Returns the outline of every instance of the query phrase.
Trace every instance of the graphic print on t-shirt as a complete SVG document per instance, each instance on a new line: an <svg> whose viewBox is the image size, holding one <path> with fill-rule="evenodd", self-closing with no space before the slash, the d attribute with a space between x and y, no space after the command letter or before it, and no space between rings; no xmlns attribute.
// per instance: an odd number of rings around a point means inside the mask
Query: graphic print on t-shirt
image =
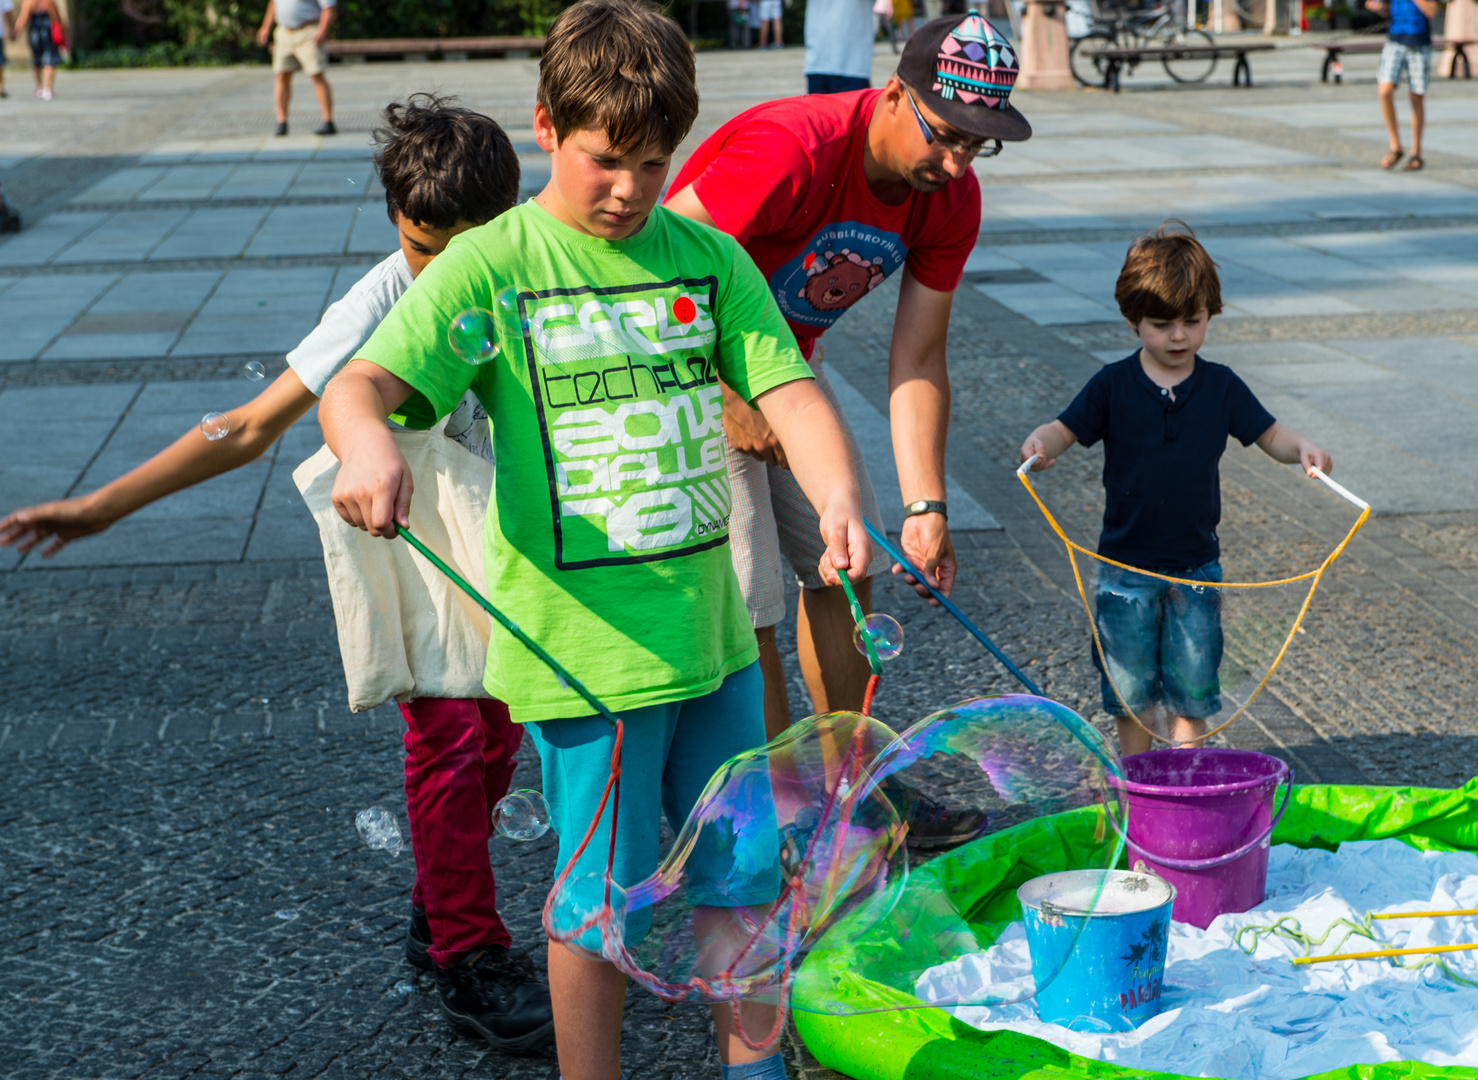
<svg viewBox="0 0 1478 1080"><path fill-rule="evenodd" d="M772 273L769 284L783 315L792 322L828 329L845 311L868 294L904 263L908 250L899 235L857 222L833 223L815 234L801 253Z"/></svg>
<svg viewBox="0 0 1478 1080"><path fill-rule="evenodd" d="M717 278L710 277L598 289L589 287L520 293L519 300L526 354L543 439L553 515L556 567L570 569L667 559L727 543L731 501L726 465L721 392L714 356L717 333L711 314L716 299Z"/></svg>

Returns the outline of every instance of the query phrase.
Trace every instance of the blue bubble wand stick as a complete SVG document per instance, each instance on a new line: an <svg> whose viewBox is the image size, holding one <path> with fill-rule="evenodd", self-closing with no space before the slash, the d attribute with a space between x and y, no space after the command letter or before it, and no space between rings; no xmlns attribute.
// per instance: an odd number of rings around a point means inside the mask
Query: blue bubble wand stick
<svg viewBox="0 0 1478 1080"><path fill-rule="evenodd" d="M954 603L927 580L922 572L913 566L898 547L891 543L883 532L870 521L864 521L865 526L869 535L904 571L925 587L932 597L948 612L999 661L1021 684L1031 695L1045 697L1040 688L1021 671Z"/></svg>

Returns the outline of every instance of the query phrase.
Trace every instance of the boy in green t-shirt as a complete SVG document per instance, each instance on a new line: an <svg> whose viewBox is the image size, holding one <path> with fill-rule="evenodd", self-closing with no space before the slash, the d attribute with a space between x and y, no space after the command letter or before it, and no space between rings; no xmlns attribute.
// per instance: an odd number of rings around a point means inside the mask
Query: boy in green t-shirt
<svg viewBox="0 0 1478 1080"><path fill-rule="evenodd" d="M715 769L731 756L765 742L755 641L727 548L730 500L725 462L720 379L766 415L817 513L827 548L820 571L831 585L847 567L863 573L870 555L845 436L752 261L731 237L656 207L674 151L697 115L695 69L690 47L673 21L632 0L582 0L559 16L546 40L534 124L536 139L551 156L551 181L536 199L456 238L410 289L324 395L320 416L326 439L342 463L332 497L345 521L387 538L406 522L412 490L409 472L383 422L392 413L421 426L448 412L470 386L487 408L499 468L484 535L488 586L507 614L625 720L614 876L628 888L657 868L660 814L679 827ZM593 818L609 773L613 729L509 635L495 627L484 684L528 727L538 748L564 866ZM549 967L561 1071L566 1080L616 1080L625 978L617 969L550 942ZM780 1059L744 1047L726 1005L713 1009L726 1075L784 1076ZM480 364L467 364L447 347L449 326L474 307L492 311L499 350ZM573 873L603 871L611 823L607 815ZM745 1028L767 1032L774 1008L745 1004ZM628 946L646 933L635 916L625 926Z"/></svg>

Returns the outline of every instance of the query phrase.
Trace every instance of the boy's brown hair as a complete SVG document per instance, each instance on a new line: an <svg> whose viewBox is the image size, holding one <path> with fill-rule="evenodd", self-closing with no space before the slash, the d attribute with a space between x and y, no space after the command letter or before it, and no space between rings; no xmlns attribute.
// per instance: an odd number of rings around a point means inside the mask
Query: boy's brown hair
<svg viewBox="0 0 1478 1080"><path fill-rule="evenodd" d="M373 134L378 148L373 159L386 194L387 213L393 223L401 215L412 222L433 228L450 229L460 222L485 223L517 204L521 167L505 131L489 117L455 105L455 99L422 93L411 96L406 103L392 103L383 111L381 124Z"/></svg>
<svg viewBox="0 0 1478 1080"><path fill-rule="evenodd" d="M580 0L557 18L548 33L540 64L538 98L561 141L574 131L592 127L603 130L611 147L622 154L657 142L669 155L687 135L699 111L695 63L691 47L677 24L644 0Z"/></svg>
<svg viewBox="0 0 1478 1080"><path fill-rule="evenodd" d="M1124 317L1136 326L1144 319L1164 319L1189 318L1204 308L1213 316L1222 312L1220 284L1216 264L1185 223L1173 218L1131 244L1116 284L1115 298Z"/></svg>

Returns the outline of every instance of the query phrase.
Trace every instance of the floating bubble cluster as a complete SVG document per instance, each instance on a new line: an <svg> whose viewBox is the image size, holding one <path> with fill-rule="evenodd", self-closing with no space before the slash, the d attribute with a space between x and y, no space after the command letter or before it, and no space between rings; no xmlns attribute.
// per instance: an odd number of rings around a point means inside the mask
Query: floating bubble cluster
<svg viewBox="0 0 1478 1080"><path fill-rule="evenodd" d="M394 815L380 807L371 807L356 814L355 827L363 842L372 850L384 850L397 857L403 847L403 837L398 823Z"/></svg>
<svg viewBox="0 0 1478 1080"><path fill-rule="evenodd" d="M1056 814L1053 829L1070 838L1083 869L1113 867L1121 849L1105 814L1124 823L1115 780L1123 775L1116 756L1101 734L1065 706L1026 694L970 700L929 716L898 735L877 720L851 713L833 713L799 722L766 746L729 761L710 781L658 871L644 882L615 882L598 873L559 879L545 907L545 926L552 938L612 963L665 1001L748 1001L744 1008L785 1005L793 974L807 954L876 941L878 956L896 955L920 923L921 938L909 946L930 967L979 950L976 934L1020 916L1013 899L990 911L959 911L950 933L925 932L922 923L937 926L940 914L897 907L907 874L906 845L951 846L1011 827L1043 828L1041 820ZM873 973L899 993L885 1000L839 1001L813 986L795 1007L834 1014L925 1006L913 993L914 972ZM1001 972L999 983L952 1004L998 1004L1033 997L1060 969ZM745 1014L746 1042L766 1037ZM947 893L936 898L935 909L954 903Z"/></svg>
<svg viewBox="0 0 1478 1080"><path fill-rule="evenodd" d="M549 831L549 807L543 793L530 789L520 789L509 794L497 802L492 813L493 826L499 834L511 840L523 842L540 838Z"/></svg>
<svg viewBox="0 0 1478 1080"><path fill-rule="evenodd" d="M407 980L398 980L386 994L394 1000L405 1000L413 996L417 992L414 984Z"/></svg>
<svg viewBox="0 0 1478 1080"><path fill-rule="evenodd" d="M299 913L296 909L290 908L282 908L274 912L274 917L279 920L284 921L294 921L299 917Z"/></svg>
<svg viewBox="0 0 1478 1080"><path fill-rule="evenodd" d="M853 626L853 642L858 651L866 655L867 649L863 637L864 631L870 640L879 658L885 660L896 658L902 652L904 636L902 627L893 617L880 613L874 613L867 616L865 622L866 630Z"/></svg>
<svg viewBox="0 0 1478 1080"><path fill-rule="evenodd" d="M217 412L211 412L204 416L200 424L200 429L206 438L211 441L217 441L227 436L230 431L230 421L227 415Z"/></svg>
<svg viewBox="0 0 1478 1080"><path fill-rule="evenodd" d="M448 342L454 353L468 364L480 365L494 359L499 352L497 321L493 313L483 308L470 308L455 317L448 330Z"/></svg>
<svg viewBox="0 0 1478 1080"><path fill-rule="evenodd" d="M244 374L247 379L255 382L263 380L266 374L265 366L259 361L254 360L247 362L244 366Z"/></svg>

